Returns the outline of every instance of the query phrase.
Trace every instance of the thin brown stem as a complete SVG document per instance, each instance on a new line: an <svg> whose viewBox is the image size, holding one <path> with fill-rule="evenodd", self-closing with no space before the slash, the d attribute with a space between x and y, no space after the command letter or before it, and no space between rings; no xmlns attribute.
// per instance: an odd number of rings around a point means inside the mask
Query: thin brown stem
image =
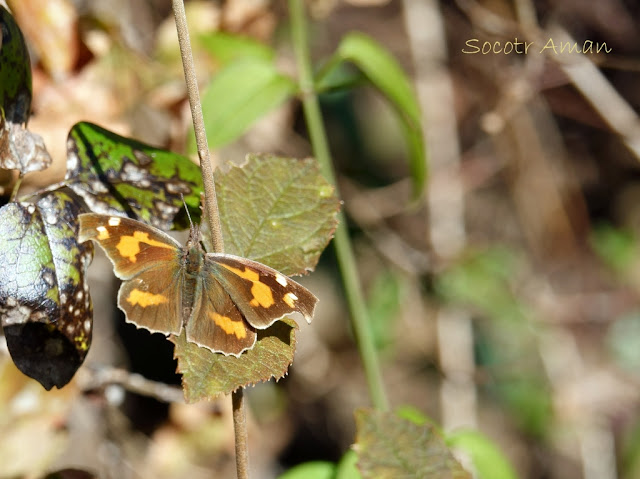
<svg viewBox="0 0 640 479"><path fill-rule="evenodd" d="M235 446L237 475L238 479L249 479L248 462L248 451L246 445L238 441L238 437L245 438L246 442L247 434L246 417L244 403L244 398L243 389L241 388L232 393L233 419L236 438Z"/></svg>
<svg viewBox="0 0 640 479"><path fill-rule="evenodd" d="M205 194L204 215L207 219L210 227L212 244L207 246L214 252L220 253L224 251L222 232L217 204L212 162L210 157L197 81L183 0L172 0L173 8L185 78L194 128L199 159L202 172Z"/></svg>
<svg viewBox="0 0 640 479"><path fill-rule="evenodd" d="M172 0L185 78L194 127L197 148L202 172L205 194L204 215L208 222L211 233L211 244L207 246L209 250L218 253L224 252L224 245L222 235L222 231L217 203L213 170L208 147L193 58L190 42L183 0ZM248 479L248 445L244 404L243 389L238 389L232 396L237 472L237 478L242 479Z"/></svg>

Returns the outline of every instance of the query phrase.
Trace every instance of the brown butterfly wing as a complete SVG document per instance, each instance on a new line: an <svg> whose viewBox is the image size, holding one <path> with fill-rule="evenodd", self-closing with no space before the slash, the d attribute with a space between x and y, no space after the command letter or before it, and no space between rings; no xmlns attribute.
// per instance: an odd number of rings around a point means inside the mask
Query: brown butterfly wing
<svg viewBox="0 0 640 479"><path fill-rule="evenodd" d="M187 340L214 351L238 356L244 351L253 347L256 340L256 330L247 323L229 295L225 291L222 286L211 273L205 268L201 277L198 281L194 297L198 301L194 306L192 314L186 326L186 334Z"/></svg>
<svg viewBox="0 0 640 479"><path fill-rule="evenodd" d="M286 315L295 312L303 314L307 322L311 321L316 304L318 300L309 290L273 269L260 263L236 256L224 254L207 254L204 269L209 271L217 279L239 309L250 325L259 329L265 329Z"/></svg>
<svg viewBox="0 0 640 479"><path fill-rule="evenodd" d="M180 268L171 269L164 266L148 268L131 279L123 282L118 293L118 305L124 312L127 321L152 332L159 332L166 335L173 334L177 335L181 332L183 321L182 301L183 279L183 274Z"/></svg>
<svg viewBox="0 0 640 479"><path fill-rule="evenodd" d="M94 240L101 247L113 264L115 275L124 281L118 294L118 305L124 311L127 321L154 332L161 332L165 334L179 334L182 328L182 305L183 269L181 263L182 251L180 245L174 239L157 229L140 222L126 218L91 213L80 215L79 242Z"/></svg>
<svg viewBox="0 0 640 479"><path fill-rule="evenodd" d="M113 264L116 276L121 279L130 279L146 269L164 264L165 266L174 265L179 261L181 254L181 245L172 237L157 229L135 220L115 216L91 213L79 215L79 241L84 242L88 240L95 240L105 252Z"/></svg>

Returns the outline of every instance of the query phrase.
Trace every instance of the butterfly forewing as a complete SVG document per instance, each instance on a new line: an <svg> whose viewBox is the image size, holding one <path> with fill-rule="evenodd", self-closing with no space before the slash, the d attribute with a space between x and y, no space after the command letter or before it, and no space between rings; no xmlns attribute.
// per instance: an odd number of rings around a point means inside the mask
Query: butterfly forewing
<svg viewBox="0 0 640 479"><path fill-rule="evenodd" d="M180 244L170 236L157 229L132 219L100 214L89 213L79 215L80 226L79 231L79 242L94 240L101 246L113 264L115 274L121 279L130 279L146 269L163 265L167 267L176 267L180 260L181 250Z"/></svg>
<svg viewBox="0 0 640 479"><path fill-rule="evenodd" d="M181 331L182 321L182 284L181 247L175 240L161 231L138 221L114 216L89 213L80 215L79 241L83 242L90 239L96 241L103 249L113 264L115 275L124 280L118 295L118 305L125 313L127 321L152 331L167 334L177 334Z"/></svg>
<svg viewBox="0 0 640 479"><path fill-rule="evenodd" d="M186 336L188 341L210 349L215 352L221 352L225 354L232 354L237 356L245 350L250 349L254 346L256 339L256 331L243 318L241 313L233 301L213 275L203 271L203 275L197 287L203 294L195 294L196 300L192 314L186 326Z"/></svg>
<svg viewBox="0 0 640 479"><path fill-rule="evenodd" d="M230 296L248 322L255 328L263 329L268 327L286 315L295 312L302 313L307 321L311 321L316 304L318 300L310 291L273 269L259 263L243 258L225 254L207 254L204 269L211 272L214 277L219 281Z"/></svg>

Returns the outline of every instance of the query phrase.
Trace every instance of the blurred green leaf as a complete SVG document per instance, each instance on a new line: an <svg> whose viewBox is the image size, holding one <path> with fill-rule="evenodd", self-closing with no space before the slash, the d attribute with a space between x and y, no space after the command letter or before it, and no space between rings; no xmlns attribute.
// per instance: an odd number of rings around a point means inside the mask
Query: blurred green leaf
<svg viewBox="0 0 640 479"><path fill-rule="evenodd" d="M360 472L357 467L358 455L352 450L348 450L339 461L335 474L334 479L362 479Z"/></svg>
<svg viewBox="0 0 640 479"><path fill-rule="evenodd" d="M243 134L254 122L283 103L295 93L296 85L292 79L279 73L272 62L256 57L247 57L234 62L219 71L207 87L202 98L202 107L207 134L208 146L213 150L233 141ZM190 134L188 138L190 151L196 151L194 134Z"/></svg>
<svg viewBox="0 0 640 479"><path fill-rule="evenodd" d="M608 330L606 338L606 343L617 363L631 373L640 374L640 312L636 312L616 319Z"/></svg>
<svg viewBox="0 0 640 479"><path fill-rule="evenodd" d="M451 433L447 437L446 442L451 447L460 449L470 455L479 479L518 479L516 473L508 460L494 442L482 434L476 431L466 430L462 430Z"/></svg>
<svg viewBox="0 0 640 479"><path fill-rule="evenodd" d="M412 177L414 198L422 193L427 173L427 163L421 123L421 114L416 96L413 90L409 79L393 56L370 36L357 32L353 32L344 37L334 55L327 64L319 73L316 79L316 87L318 91L335 89L335 85L330 82L344 81L344 77L336 77L334 71L342 62L349 62L355 65L365 76L368 80L391 104L397 112L400 118L409 152L409 164Z"/></svg>
<svg viewBox="0 0 640 479"><path fill-rule="evenodd" d="M529 434L536 437L543 437L549 429L553 417L552 396L546 381L534 375L532 371L526 371L520 370L518 378L499 377L493 389L507 405L511 411L515 421Z"/></svg>
<svg viewBox="0 0 640 479"><path fill-rule="evenodd" d="M396 414L401 418L405 419L415 424L420 425L428 424L435 425L433 420L427 416L418 409L413 406L409 405L403 405L396 410ZM443 431L439 431L440 434Z"/></svg>
<svg viewBox="0 0 640 479"><path fill-rule="evenodd" d="M367 303L370 323L376 345L381 350L390 346L393 342L394 336L393 331L399 310L404 298L404 286L403 277L398 274L388 270L380 272L374 279L368 294L368 299Z"/></svg>
<svg viewBox="0 0 640 479"><path fill-rule="evenodd" d="M638 257L638 240L632 232L615 228L607 224L601 224L593 229L590 239L590 242L594 250L607 265L615 271L622 273L627 271L637 263L635 261Z"/></svg>
<svg viewBox="0 0 640 479"><path fill-rule="evenodd" d="M516 273L516 258L511 252L502 248L494 248L483 251L470 253L459 262L438 276L435 283L436 290L447 300L454 303L461 303L472 307L492 318L510 321L521 320L525 319L527 314L524 307L511 290L510 281Z"/></svg>
<svg viewBox="0 0 640 479"><path fill-rule="evenodd" d="M292 468L277 478L279 479L334 479L335 475L336 465L330 462L322 461L312 461L314 462L309 462L298 465Z"/></svg>
<svg viewBox="0 0 640 479"><path fill-rule="evenodd" d="M162 229L183 229L189 226L188 220L184 214L176 216L183 206L183 198L190 210L193 219L196 223L200 217L200 194L203 190L200 168L188 158L169 151L153 147L129 138L123 137L91 123L82 122L72 126L67 143L67 171L64 183L83 199L90 210L96 213L116 215L128 215Z"/></svg>
<svg viewBox="0 0 640 479"><path fill-rule="evenodd" d="M439 479L467 479L471 477L454 458L442 439L431 426L426 425L420 426L388 412L361 409L356 412L356 443L354 447L359 459L357 463L363 478L388 479L396 479L401 477Z"/></svg>
<svg viewBox="0 0 640 479"><path fill-rule="evenodd" d="M200 43L209 54L211 54L220 65L224 66L236 60L243 58L256 58L264 60L273 60L275 53L271 47L250 37L218 31L217 32L205 34L199 37Z"/></svg>

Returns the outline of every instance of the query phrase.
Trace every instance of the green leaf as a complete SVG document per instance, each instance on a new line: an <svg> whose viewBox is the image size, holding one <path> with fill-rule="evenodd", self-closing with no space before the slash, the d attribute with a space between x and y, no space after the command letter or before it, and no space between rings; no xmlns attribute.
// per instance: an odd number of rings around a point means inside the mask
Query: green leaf
<svg viewBox="0 0 640 479"><path fill-rule="evenodd" d="M348 450L343 456L338 464L335 475L335 479L362 479L360 472L357 467L358 455L352 450Z"/></svg>
<svg viewBox="0 0 640 479"><path fill-rule="evenodd" d="M186 216L175 217L183 205L182 194L195 222L200 217L200 195L203 190L200 168L186 157L141 143L118 135L91 123L82 122L75 125L70 132L67 144L68 154L65 183L77 194L81 196L91 211L98 213L133 217L163 229L183 229L189 225Z"/></svg>
<svg viewBox="0 0 640 479"><path fill-rule="evenodd" d="M333 479L335 474L336 466L335 464L327 461L312 461L295 466L277 478L280 479Z"/></svg>
<svg viewBox="0 0 640 479"><path fill-rule="evenodd" d="M269 156L250 156L244 166L231 166L226 173L219 169L215 173L216 188L226 252L258 261L289 275L302 273L314 268L322 251L331 238L336 227L336 216L340 205L333 189L321 175L314 159L299 160ZM295 348L294 330L296 326L295 321L278 321L273 327L258 332L256 346L238 357L220 355L186 342L184 337L174 338L178 369L183 375L183 386L187 400L191 402L228 393L240 387L260 381L283 377L292 361Z"/></svg>
<svg viewBox="0 0 640 479"><path fill-rule="evenodd" d="M340 205L333 188L320 173L316 159L301 160L264 155L250 155L243 166L232 166L226 173L219 169L215 171L216 188L225 244L225 252L248 258L265 264L287 275L302 274L314 268L320 255L332 237L337 225L337 215Z"/></svg>
<svg viewBox="0 0 640 479"><path fill-rule="evenodd" d="M451 447L457 448L462 450L469 454L475 467L479 479L517 479L517 475L508 460L496 445L488 438L482 434L476 431L466 430L459 430L447 436L447 444Z"/></svg>
<svg viewBox="0 0 640 479"><path fill-rule="evenodd" d="M211 149L218 148L233 141L243 134L255 121L284 102L295 93L296 86L292 79L279 73L272 62L257 57L249 57L233 62L219 72L213 79L204 92L202 100L202 106L207 135L208 144ZM194 135L190 134L189 151L195 151Z"/></svg>
<svg viewBox="0 0 640 479"><path fill-rule="evenodd" d="M431 426L426 425L420 426L388 412L361 409L356 411L356 441L354 448L359 457L358 466L364 479L372 478L379 479L415 478L444 479L470 479L471 477L454 458L442 439Z"/></svg>
<svg viewBox="0 0 640 479"><path fill-rule="evenodd" d="M272 48L250 37L218 31L217 32L201 35L199 39L202 46L222 65L226 65L241 58L256 58L264 60L273 60L275 54Z"/></svg>
<svg viewBox="0 0 640 479"><path fill-rule="evenodd" d="M409 164L412 177L414 197L419 196L423 190L427 173L427 163L421 124L421 115L417 99L407 76L392 55L372 38L362 33L355 32L349 34L343 38L337 50L325 68L320 72L316 79L316 87L319 91L334 89L331 83L336 77L333 70L345 62L353 63L364 75L368 80L390 103L399 115L409 152Z"/></svg>
<svg viewBox="0 0 640 479"><path fill-rule="evenodd" d="M393 329L395 325L397 316L403 301L405 285L403 279L400 275L388 270L383 271L374 278L368 294L367 303L367 308L369 312L369 319L375 342L378 349L383 350L390 347L393 341Z"/></svg>
<svg viewBox="0 0 640 479"><path fill-rule="evenodd" d="M283 377L292 362L295 349L295 331L298 325L292 320L287 319L277 322L267 330L259 330L255 347L245 352L239 357L216 354L207 349L186 341L184 331L179 337L171 336L170 340L175 344L175 356L178 361L177 371L183 375L182 380L186 401L191 403L204 399L212 399L220 395L229 393L241 387L269 380L273 377L277 380Z"/></svg>
<svg viewBox="0 0 640 479"><path fill-rule="evenodd" d="M602 224L593 229L590 239L590 244L603 261L616 272L621 273L627 272L636 265L638 257L638 240L632 232L614 228L612 225Z"/></svg>
<svg viewBox="0 0 640 479"><path fill-rule="evenodd" d="M4 7L0 6L0 23L2 31L2 41L0 51L0 103L6 121L17 124L23 124L27 123L30 113L32 94L32 81L29 54L21 30L10 13Z"/></svg>
<svg viewBox="0 0 640 479"><path fill-rule="evenodd" d="M0 262L3 266L3 273L0 277L0 317L11 356L17 367L25 374L37 380L48 390L55 386L59 388L68 383L84 360L91 342L92 317L92 305L85 278L86 270L91 260L93 249L89 243L81 244L77 242L79 206L65 193L46 194L36 205L27 203L9 203L0 209Z"/></svg>

